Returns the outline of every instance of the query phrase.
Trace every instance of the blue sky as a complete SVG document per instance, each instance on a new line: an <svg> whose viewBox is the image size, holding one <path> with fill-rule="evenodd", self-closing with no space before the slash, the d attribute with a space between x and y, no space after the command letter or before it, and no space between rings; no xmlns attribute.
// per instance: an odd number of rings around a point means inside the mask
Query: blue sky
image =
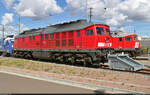
<svg viewBox="0 0 150 95"><path fill-rule="evenodd" d="M35 0L1 0L0 3L0 22L2 25L2 22L6 23L6 26L11 26L15 29L17 30L18 26L17 27L18 21L18 16L15 14L20 14L21 16L21 24L23 24L22 28L26 29L30 29L48 26L50 24L54 24L62 22L76 20L81 19L85 19L86 17L84 16L85 12L84 12L85 7L83 7L85 4L84 0L44 0L47 1L54 1L57 3L52 2L48 5L49 9L50 10L42 10L42 4L33 4L31 6L31 12L27 11L29 9L27 4L26 6L26 2L30 4ZM148 12L150 13L150 11L141 10L138 11L138 8L141 9L143 2L136 0L135 1L136 10L135 13L130 10L130 6L134 11L134 4L130 5L130 3L135 0L131 0L123 0L125 1L119 0L114 0L110 3L111 0L105 0L107 2L101 2L104 0L94 0L92 1L88 1L88 3L87 3L89 7L93 7L93 14L94 16L93 21L105 23L109 25L110 25L112 30L117 29L121 29L127 32L129 32L133 33L135 28L136 29L136 33L141 36L150 36L150 14L146 14ZM7 20L4 21L5 16L6 13L11 14L13 14L12 18L7 21L9 22L6 22ZM109 8L116 10L114 11L108 11L104 13L102 9L104 7L106 7L109 6ZM14 1L13 2L9 8L7 3L10 1ZM6 31L9 35L9 33L13 33L11 29ZM145 1L144 3L147 4L150 0L143 0ZM42 15L37 12L43 12L41 11L45 11ZM48 17L47 18L47 13L48 15L49 13L53 15ZM129 9L124 10L127 6ZM149 9L148 5L146 5L147 7L145 8ZM124 7L124 9L119 7L122 6ZM36 1L41 1L41 3L42 3L42 0L38 0ZM23 8L21 4L25 5ZM141 13L139 12L145 12L145 14ZM106 14L105 17L107 18L104 18L104 14ZM42 16L46 16L46 17L41 18ZM117 3L117 7L112 4L116 5ZM30 14L25 14L29 12ZM31 13L35 15L33 16L32 14L31 16ZM49 7L49 6L53 6L54 7ZM52 8L55 7L54 9Z"/></svg>

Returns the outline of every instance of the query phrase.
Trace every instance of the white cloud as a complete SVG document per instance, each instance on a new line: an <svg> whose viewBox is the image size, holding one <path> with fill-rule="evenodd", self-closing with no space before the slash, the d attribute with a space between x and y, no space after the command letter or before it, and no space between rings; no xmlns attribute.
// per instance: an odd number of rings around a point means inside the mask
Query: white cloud
<svg viewBox="0 0 150 95"><path fill-rule="evenodd" d="M18 27L15 27L10 25L5 27L6 31L8 31L17 32L15 33L19 32L19 31ZM22 32L26 30L29 30L29 28L23 24L20 24L20 31Z"/></svg>
<svg viewBox="0 0 150 95"><path fill-rule="evenodd" d="M123 13L123 14L128 16L128 19L139 21L150 21L150 13L149 15L150 11L150 0L127 0L123 2L116 7L119 12Z"/></svg>
<svg viewBox="0 0 150 95"><path fill-rule="evenodd" d="M86 0L66 0L67 5L68 4L66 8L65 9L68 13L69 11L69 14L73 16L84 10L85 10L86 2L85 4Z"/></svg>
<svg viewBox="0 0 150 95"><path fill-rule="evenodd" d="M6 25L11 23L12 21L13 23L13 14L11 13L5 13L5 14L2 18L2 20L1 24Z"/></svg>
<svg viewBox="0 0 150 95"><path fill-rule="evenodd" d="M62 13L63 11L59 5L58 7L56 0L20 0L19 3L14 6L14 10L15 10L17 14L22 15L20 16L30 17L34 19L42 19L46 17L50 16L50 14L55 14Z"/></svg>
<svg viewBox="0 0 150 95"><path fill-rule="evenodd" d="M97 19L104 20L106 24L120 28L124 26L128 23L134 21L150 21L150 0L87 0L88 4L87 2L88 7L87 5L88 11L91 6L93 9L93 17ZM85 13L86 5L86 0L66 0L67 5L66 10L71 10L68 12L73 12L75 16L75 14L87 14ZM104 8L107 8L105 11ZM88 13L89 15L89 10Z"/></svg>
<svg viewBox="0 0 150 95"><path fill-rule="evenodd" d="M8 10L9 9L12 7L12 6L15 0L3 0L3 2Z"/></svg>

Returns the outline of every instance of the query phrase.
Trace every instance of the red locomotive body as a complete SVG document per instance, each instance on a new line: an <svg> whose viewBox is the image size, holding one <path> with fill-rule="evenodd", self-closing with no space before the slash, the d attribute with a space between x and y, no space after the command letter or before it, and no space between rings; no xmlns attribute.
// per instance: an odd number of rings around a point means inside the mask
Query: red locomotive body
<svg viewBox="0 0 150 95"><path fill-rule="evenodd" d="M39 34L30 34L16 37L14 44L14 49L89 49L106 48L111 48L112 42L112 38L110 34L109 27L110 26L99 24L94 24L79 30L75 30L60 32L55 33L55 31L52 33L48 33L47 31L49 30L45 29L41 29L44 30ZM29 30L28 32L30 32Z"/></svg>
<svg viewBox="0 0 150 95"><path fill-rule="evenodd" d="M94 63L94 62L98 63L103 60L105 60L107 53L108 49L112 49L112 39L113 39L110 32L109 26L105 25L106 24L94 23L90 23L85 20L77 20L79 21L75 21L67 23L52 25L42 29L36 29L28 31L24 31L24 32L16 37L14 43L14 53L17 57L21 55L23 57L28 56L36 58L50 59L56 59L64 61L69 61L73 62L82 61L83 63L87 62L90 63Z"/></svg>

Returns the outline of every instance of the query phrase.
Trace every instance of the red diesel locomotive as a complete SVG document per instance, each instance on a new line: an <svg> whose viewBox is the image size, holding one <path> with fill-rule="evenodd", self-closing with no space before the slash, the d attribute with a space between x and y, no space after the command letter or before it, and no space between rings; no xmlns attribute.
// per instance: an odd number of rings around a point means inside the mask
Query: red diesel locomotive
<svg viewBox="0 0 150 95"><path fill-rule="evenodd" d="M138 41L138 36L135 34L125 32L121 31L110 31L112 32L113 42L112 41L113 45L112 47L114 48L115 53L119 53L123 52L127 54L129 54L129 56L134 57L140 54L141 52L141 48L140 50L141 46L139 39Z"/></svg>
<svg viewBox="0 0 150 95"><path fill-rule="evenodd" d="M16 56L23 57L30 57L44 59L54 60L62 62L71 63L81 63L81 62L85 65L90 64L103 62L107 60L106 56L110 49L111 51L112 49L112 37L110 31L109 26L104 24L98 23L90 23L85 20L77 20L79 21L74 21L66 23L53 25L41 29L37 29L26 31L15 37L13 54Z"/></svg>
<svg viewBox="0 0 150 95"><path fill-rule="evenodd" d="M16 56L21 57L25 57L23 58L29 57L41 59L47 59L51 61L55 60L55 61L67 63L83 63L84 66L89 65L103 63L108 60L107 59L107 53L112 53L115 49L115 51L119 50L123 50L129 48L131 49L130 46L134 49L136 48L140 48L139 44L136 43L140 41L134 40L130 42L135 44L131 45L126 45L131 41L125 41L126 37L114 37L112 36L108 25L97 23L88 22L85 20L78 20L76 21L68 22L61 24L51 25L45 28L35 29L25 31L17 36L15 38L13 46L13 55ZM137 35L133 35L134 38ZM118 41L122 39L122 41Z"/></svg>

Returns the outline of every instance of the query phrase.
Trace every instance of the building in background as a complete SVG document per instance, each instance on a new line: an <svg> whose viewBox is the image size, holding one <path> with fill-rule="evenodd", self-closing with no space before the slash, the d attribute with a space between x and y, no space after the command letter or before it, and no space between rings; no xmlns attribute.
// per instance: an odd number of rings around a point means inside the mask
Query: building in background
<svg viewBox="0 0 150 95"><path fill-rule="evenodd" d="M150 37L144 36L140 37L141 41L140 39L141 45L141 47L144 48L150 48Z"/></svg>

